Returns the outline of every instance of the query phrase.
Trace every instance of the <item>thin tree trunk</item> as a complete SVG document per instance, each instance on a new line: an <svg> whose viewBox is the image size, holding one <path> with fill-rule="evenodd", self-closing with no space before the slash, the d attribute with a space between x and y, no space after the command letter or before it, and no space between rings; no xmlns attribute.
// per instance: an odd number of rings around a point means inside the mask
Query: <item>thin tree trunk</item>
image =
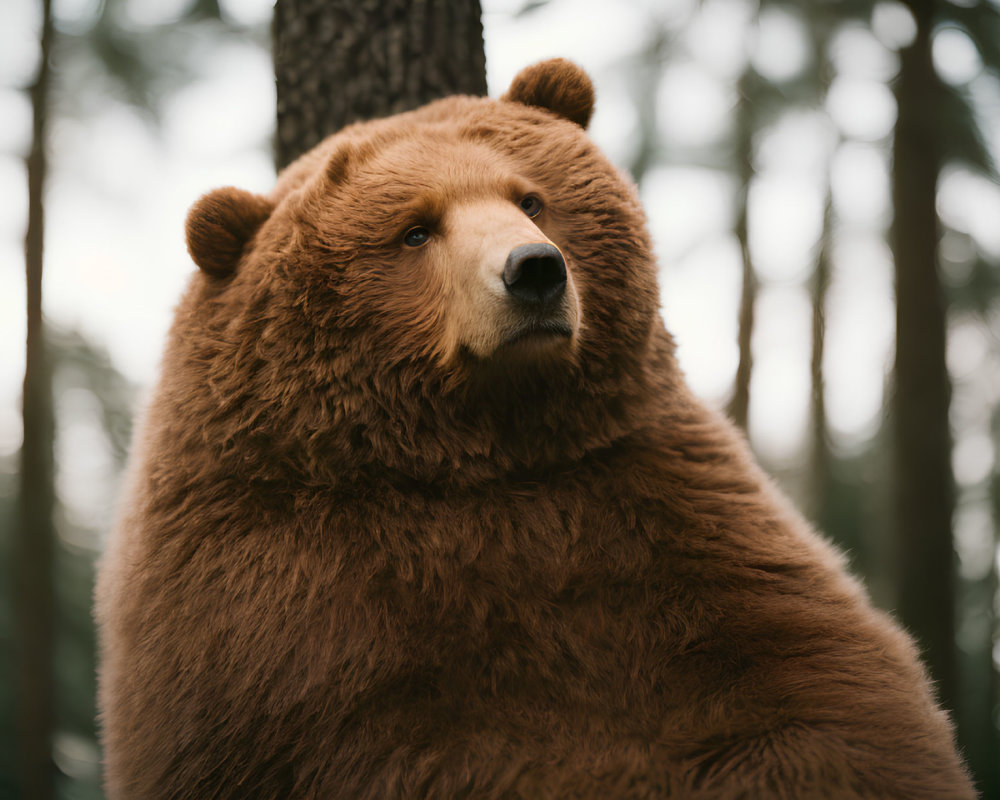
<svg viewBox="0 0 1000 800"><path fill-rule="evenodd" d="M826 192L821 238L811 286L812 314L811 381L811 419L810 484L809 491L813 520L822 521L827 511L827 498L830 475L830 453L825 396L823 364L825 349L825 323L826 303L831 274L830 252L833 218L831 192L828 184Z"/></svg>
<svg viewBox="0 0 1000 800"><path fill-rule="evenodd" d="M408 110L450 94L486 94L485 61L480 3L476 0L391 0L381 3L344 0L277 0L273 29L277 100L276 164L281 168L327 136L352 122L381 117Z"/></svg>
<svg viewBox="0 0 1000 800"><path fill-rule="evenodd" d="M43 251L43 196L46 168L46 127L49 98L49 61L53 36L51 0L44 0L39 69L30 93L33 110L33 141L27 161L28 187L28 224L25 242L27 297L26 365L23 392L23 441L20 455L19 518L14 546L13 575L16 627L16 667L18 766L22 796L34 800L49 800L54 792L52 752L54 683L53 672L54 601L53 567L54 553L53 420L51 376L46 354L41 298Z"/></svg>
<svg viewBox="0 0 1000 800"><path fill-rule="evenodd" d="M937 268L939 225L936 209L937 181L942 162L933 126L937 79L931 57L932 3L928 0L911 0L909 4L918 26L914 42L900 52L900 72L894 89L899 112L894 137L892 184L895 215L890 234L895 258L897 321L894 392L891 401L895 478L896 562L898 566L898 610L905 626L918 638L943 703L954 710L957 691L955 647L954 557L951 525L954 499L949 422L950 384L945 361L946 329L946 303Z"/></svg>
<svg viewBox="0 0 1000 800"><path fill-rule="evenodd" d="M739 97L737 112L737 141L738 175L740 183L735 231L740 247L742 259L742 286L739 312L738 331L739 361L729 408L730 417L743 429L747 429L750 398L750 385L752 369L752 338L758 282L752 259L749 242L748 215L750 185L754 175L753 150L754 123L750 95L750 73L748 68L738 85Z"/></svg>
<svg viewBox="0 0 1000 800"><path fill-rule="evenodd" d="M823 363L825 354L827 296L831 279L831 253L834 217L830 169L835 146L825 164L825 187L822 226L811 285L812 323L812 336L810 366L811 380L811 444L809 454L809 497L811 516L825 530L829 505L831 461L830 442L828 427ZM810 18L812 47L817 56L815 79L817 104L821 106L826 101L834 70L828 56L828 42L836 27L833 16L824 9L817 8Z"/></svg>
<svg viewBox="0 0 1000 800"><path fill-rule="evenodd" d="M637 185L641 187L646 176L656 163L661 139L658 127L656 99L661 80L664 53L670 45L665 31L658 31L651 39L648 46L636 57L634 87L634 100L638 115L637 131L639 135L638 146L629 166L629 172Z"/></svg>

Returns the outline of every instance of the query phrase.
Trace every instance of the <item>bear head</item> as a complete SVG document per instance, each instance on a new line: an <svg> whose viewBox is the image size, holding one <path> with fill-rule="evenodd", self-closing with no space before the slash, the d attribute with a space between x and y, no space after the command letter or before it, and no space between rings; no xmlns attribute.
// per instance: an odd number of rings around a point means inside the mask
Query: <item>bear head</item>
<svg viewBox="0 0 1000 800"><path fill-rule="evenodd" d="M246 458L248 441L312 476L366 466L426 479L498 469L525 469L566 459L608 444L634 427L635 411L673 355L658 318L655 266L635 186L603 157L586 134L595 95L586 73L560 58L523 69L501 99L454 97L385 119L355 124L329 138L287 168L268 197L224 187L198 200L187 219L188 251L201 269L181 307L168 354L185 360L188 385L176 395L190 405L200 393L208 399L198 424L220 426L212 438Z"/></svg>

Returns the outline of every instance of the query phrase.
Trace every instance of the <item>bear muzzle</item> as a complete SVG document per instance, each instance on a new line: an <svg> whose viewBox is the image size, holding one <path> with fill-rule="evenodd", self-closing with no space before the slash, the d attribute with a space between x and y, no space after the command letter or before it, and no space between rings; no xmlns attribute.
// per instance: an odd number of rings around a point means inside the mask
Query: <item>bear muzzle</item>
<svg viewBox="0 0 1000 800"><path fill-rule="evenodd" d="M501 276L516 322L507 332L502 344L506 346L529 340L539 343L572 339L576 325L575 305L572 301L573 292L563 255L556 246L548 242L531 242L514 247L508 254Z"/></svg>
<svg viewBox="0 0 1000 800"><path fill-rule="evenodd" d="M573 263L519 207L506 198L483 198L450 207L442 246L428 251L445 298L442 319L446 327L441 351L446 362L461 348L484 360L495 355L503 358L572 352L580 326L580 308L573 275Z"/></svg>

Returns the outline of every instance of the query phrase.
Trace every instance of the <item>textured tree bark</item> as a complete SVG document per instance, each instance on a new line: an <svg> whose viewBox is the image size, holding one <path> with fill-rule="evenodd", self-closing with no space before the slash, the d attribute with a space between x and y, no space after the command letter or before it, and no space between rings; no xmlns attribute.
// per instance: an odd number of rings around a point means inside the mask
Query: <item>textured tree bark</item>
<svg viewBox="0 0 1000 800"><path fill-rule="evenodd" d="M45 350L42 310L43 219L43 196L46 168L45 150L50 73L49 64L53 34L51 0L44 0L38 73L29 93L33 109L33 140L27 160L28 188L28 221L25 243L27 298L26 368L23 390L23 439L20 455L20 480L18 502L18 523L15 533L13 567L15 626L16 723L18 745L18 768L22 797L47 800L55 793L52 748L54 684L53 667L54 608L53 562L54 554L53 420L51 374Z"/></svg>
<svg viewBox="0 0 1000 800"><path fill-rule="evenodd" d="M899 113L894 136L892 187L895 215L890 234L895 260L897 328L893 394L891 401L895 471L896 562L898 566L898 611L903 623L918 639L944 704L954 710L957 691L955 647L954 560L951 522L954 502L949 419L950 383L946 366L946 302L937 267L939 224L936 209L937 182L942 159L933 124L937 79L931 59L932 1L914 0L908 3L918 25L914 42L900 52L900 70L894 90Z"/></svg>
<svg viewBox="0 0 1000 800"><path fill-rule="evenodd" d="M273 25L274 59L277 88L276 164L280 169L327 136L352 122L386 116L421 106L432 100L454 94L486 94L485 61L480 3L476 0L354 0L277 0Z"/></svg>

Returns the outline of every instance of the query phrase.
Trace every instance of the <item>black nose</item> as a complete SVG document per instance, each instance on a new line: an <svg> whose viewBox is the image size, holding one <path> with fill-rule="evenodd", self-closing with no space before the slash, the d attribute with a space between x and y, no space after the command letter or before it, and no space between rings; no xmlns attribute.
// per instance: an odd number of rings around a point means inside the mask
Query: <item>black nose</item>
<svg viewBox="0 0 1000 800"><path fill-rule="evenodd" d="M564 291L566 283L566 270L564 260L559 250L551 244L543 243L532 243L516 247L509 253L503 272L503 282L508 292L521 300L529 303L541 305L558 299Z"/></svg>

